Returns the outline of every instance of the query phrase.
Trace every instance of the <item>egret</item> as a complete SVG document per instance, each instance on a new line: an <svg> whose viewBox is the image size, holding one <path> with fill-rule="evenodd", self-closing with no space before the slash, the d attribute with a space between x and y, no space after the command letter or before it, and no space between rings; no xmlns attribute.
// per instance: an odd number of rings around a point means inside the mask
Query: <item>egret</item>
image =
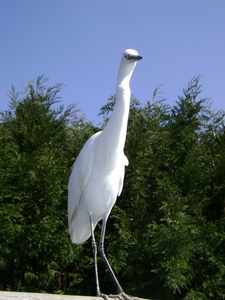
<svg viewBox="0 0 225 300"><path fill-rule="evenodd" d="M104 251L104 240L107 220L117 198L121 193L123 186L125 168L128 164L128 160L124 153L124 148L126 137L127 125L130 106L130 101L131 93L129 83L136 64L142 58L134 49L128 49L123 53L117 77L116 96L116 100L112 114L104 130L96 133L88 139L78 156L72 167L72 171L69 179L68 190L68 221L70 238L73 244L81 244L91 237L94 260L97 296L106 296L100 292L97 263L97 253L98 251L105 264L115 285L120 298L128 298L124 292L115 275L109 263ZM102 227L98 248L94 236L94 230L97 224L102 219Z"/></svg>

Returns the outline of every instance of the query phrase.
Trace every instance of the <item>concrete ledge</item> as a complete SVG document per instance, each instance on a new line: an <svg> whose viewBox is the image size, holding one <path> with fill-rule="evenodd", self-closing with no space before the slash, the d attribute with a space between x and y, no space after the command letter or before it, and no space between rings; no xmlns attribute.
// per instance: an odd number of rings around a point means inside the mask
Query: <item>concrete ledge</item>
<svg viewBox="0 0 225 300"><path fill-rule="evenodd" d="M83 296L63 295L55 294L35 293L15 292L10 292L0 291L0 300L61 300L59 299L66 300L98 300L103 299L100 297Z"/></svg>

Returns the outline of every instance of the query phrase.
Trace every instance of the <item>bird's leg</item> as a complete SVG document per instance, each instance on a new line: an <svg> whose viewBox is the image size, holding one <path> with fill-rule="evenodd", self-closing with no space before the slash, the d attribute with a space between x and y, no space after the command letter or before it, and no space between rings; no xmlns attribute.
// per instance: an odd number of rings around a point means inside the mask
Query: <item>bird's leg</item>
<svg viewBox="0 0 225 300"><path fill-rule="evenodd" d="M98 275L97 258L97 247L94 235L94 228L93 223L92 216L91 214L89 215L90 221L91 234L92 240L92 247L94 258L95 277L96 279L96 292L97 296L102 296L101 291L100 293L99 279Z"/></svg>
<svg viewBox="0 0 225 300"><path fill-rule="evenodd" d="M121 296L125 295L125 294L116 277L109 263L107 258L106 257L104 250L104 242L105 232L106 228L107 218L104 218L102 221L102 228L101 233L100 240L98 248L99 253L105 264L108 270L117 290L118 294L123 295Z"/></svg>

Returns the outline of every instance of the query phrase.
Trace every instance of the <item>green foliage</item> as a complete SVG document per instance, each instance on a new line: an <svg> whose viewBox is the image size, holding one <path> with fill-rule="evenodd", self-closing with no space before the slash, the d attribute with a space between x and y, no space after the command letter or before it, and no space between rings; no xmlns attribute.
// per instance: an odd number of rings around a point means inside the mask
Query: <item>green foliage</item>
<svg viewBox="0 0 225 300"><path fill-rule="evenodd" d="M1 239L0 248L0 283L2 289L38 291L46 291L51 292L67 288L68 268L75 263L75 250L72 246L67 234L67 183L70 172L71 158L75 151L73 141L80 130L74 130L73 123L77 123L79 119L75 107L71 106L64 110L63 106L53 108L59 99L58 94L62 86L61 84L47 89L43 84L47 80L43 77L39 77L36 83L30 82L24 92L24 99L18 100L14 87L11 94L11 111L2 114L1 133L1 158L0 163L1 181L0 185L1 189L0 232Z"/></svg>
<svg viewBox="0 0 225 300"><path fill-rule="evenodd" d="M223 111L213 111L206 99L199 99L201 88L198 75L192 79L174 106L169 106L161 97L160 86L154 91L152 100L143 105L132 96L125 153L130 161L126 173L123 191L111 213L107 226L105 245L106 253L123 287L128 294L153 299L178 299L193 300L225 299L225 287L225 132ZM67 183L71 166L86 140L99 129L94 127L81 116L74 106L66 108L58 104L61 84L48 88L44 84L47 80L43 77L39 77L36 83L30 82L25 88L23 97L12 88L10 111L1 114L2 118L0 125L0 206L0 289L8 290L41 291L59 293L95 295L95 283L92 254L89 240L82 246L73 246L67 234ZM115 293L114 287L102 261L99 259L100 282L103 292ZM100 111L103 116L102 128L107 121L115 103L115 95L110 97ZM96 238L98 241L101 224L96 227Z"/></svg>

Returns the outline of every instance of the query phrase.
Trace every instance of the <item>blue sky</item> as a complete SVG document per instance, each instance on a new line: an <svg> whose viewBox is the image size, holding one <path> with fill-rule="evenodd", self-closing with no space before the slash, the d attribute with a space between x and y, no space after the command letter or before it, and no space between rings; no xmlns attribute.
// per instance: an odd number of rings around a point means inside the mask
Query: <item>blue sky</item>
<svg viewBox="0 0 225 300"><path fill-rule="evenodd" d="M39 75L45 74L49 78L48 87L57 83L62 83L66 84L61 93L62 103L66 105L77 103L77 107L86 115L86 119L96 124L101 121L101 117L97 117L101 106L105 104L110 95L115 93L116 76L123 51L128 48L136 49L143 58L137 65L131 81L132 94L142 103L152 99L152 94L156 86L162 84L163 97L167 98L169 104L174 104L183 89L194 75L202 74L202 97L210 98L213 102L213 108L225 110L225 0L219 0L95 0L0 0L0 110L8 109L9 99L7 95L12 83L16 86L18 91L22 91L20 84L32 80L36 80Z"/></svg>

